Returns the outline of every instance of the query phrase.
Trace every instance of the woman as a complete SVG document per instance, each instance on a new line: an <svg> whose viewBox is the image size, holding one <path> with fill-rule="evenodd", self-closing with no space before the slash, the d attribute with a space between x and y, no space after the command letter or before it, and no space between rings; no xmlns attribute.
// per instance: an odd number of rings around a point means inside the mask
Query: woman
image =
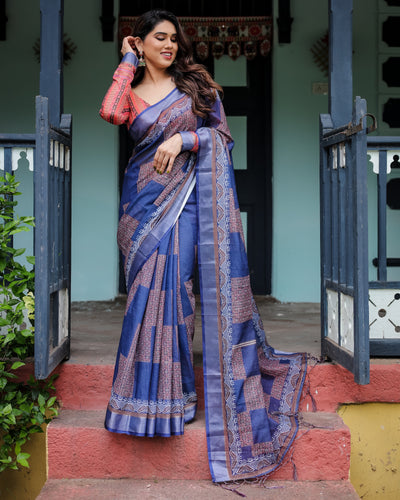
<svg viewBox="0 0 400 500"><path fill-rule="evenodd" d="M114 124L126 124L134 141L134 149L125 172L118 230L118 244L123 256L128 297L116 363L111 397L107 411L105 425L109 431L140 436L167 436L183 434L184 423L194 419L196 408L192 345L194 326L194 298L192 287L195 264L198 259L202 317L204 382L209 463L213 480L218 482L267 475L280 464L297 431L296 414L306 366L304 355L275 352L267 343L259 315L251 292L248 268L231 158L232 141L219 95L220 88L201 65L194 64L190 46L175 16L165 11L151 11L138 18L133 37L123 39L121 52L123 56L101 108L101 117Z"/></svg>

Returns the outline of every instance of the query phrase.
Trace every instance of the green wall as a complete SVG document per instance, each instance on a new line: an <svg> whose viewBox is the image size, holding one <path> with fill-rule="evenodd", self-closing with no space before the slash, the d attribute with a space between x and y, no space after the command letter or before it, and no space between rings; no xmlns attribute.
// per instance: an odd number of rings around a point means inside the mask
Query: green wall
<svg viewBox="0 0 400 500"><path fill-rule="evenodd" d="M291 3L293 20L291 44L279 45L275 34L273 53L273 258L272 293L277 299L286 302L308 301L315 302L320 301L319 209L319 114L328 112L328 96L312 94L312 83L327 82L327 78L313 61L311 47L328 29L328 0L295 1ZM378 76L377 61L377 0L354 0L353 31L353 94L367 99L369 113L377 114L377 80ZM376 256L376 233L370 230L370 255ZM375 216L375 205L371 197L370 207L371 225ZM275 0L275 12L277 12L277 1ZM370 184L374 182L375 178L370 178Z"/></svg>
<svg viewBox="0 0 400 500"><path fill-rule="evenodd" d="M327 82L327 78L313 62L311 47L326 32L328 25L327 1L315 0L307 0L307 2L295 1L291 3L293 20L291 44L278 45L276 29L273 47L273 121L273 241L272 294L279 300L285 302L294 301L315 302L319 301L319 150L319 114L328 112L328 97L323 95L312 95L312 82ZM275 12L277 12L277 1L275 1Z"/></svg>
<svg viewBox="0 0 400 500"><path fill-rule="evenodd" d="M117 284L118 256L116 242L116 233L118 214L118 157L117 144L118 129L102 120L98 114L103 97L111 81L114 70L118 63L118 55L116 43L102 41L100 20L101 3L96 0L67 0L65 6L64 30L77 47L76 53L65 69L65 111L73 114L73 167L72 252L72 300L100 300L114 298L118 293Z"/></svg>
<svg viewBox="0 0 400 500"><path fill-rule="evenodd" d="M115 240L118 212L117 129L103 121L98 114L102 99L110 83L114 69L118 62L116 43L102 42L100 21L101 5L97 0L87 0L83 2L68 0L65 4L64 31L77 47L76 53L65 67L64 78L64 113L73 113L73 174L72 199L72 300L99 300L115 298L117 291L117 249ZM0 80L0 131L4 133L33 133L35 119L34 100L39 91L39 66L34 57L33 46L40 36L40 21L39 0L15 0L7 3L7 40L0 42L0 60L4 71ZM28 215L32 213L32 172L18 170L16 174L20 180L25 194L20 199L18 210L19 214ZM32 254L32 235L25 234L16 238L15 244L27 248L27 253Z"/></svg>
<svg viewBox="0 0 400 500"><path fill-rule="evenodd" d="M0 133L34 133L35 125L35 97L39 91L39 65L35 58L33 47L39 36L39 24L40 20L39 1L15 0L11 2L7 2L6 11L8 19L6 30L7 41L0 41L0 60L2 68L2 76L0 80ZM21 184L19 189L24 194L16 198L18 202L17 213L21 215L33 215L33 172L26 168L18 168L15 174ZM14 236L14 246L26 249L26 255L33 255L33 230L28 233L21 233Z"/></svg>
<svg viewBox="0 0 400 500"><path fill-rule="evenodd" d="M272 295L282 301L319 302L319 114L328 112L328 96L312 94L312 83L327 82L327 78L313 62L311 47L326 31L328 24L328 0L292 0L292 43L278 45L275 20L275 38L273 46L273 236ZM103 300L115 297L117 293L118 259L116 237L118 202L118 129L100 119L98 111L119 59L117 42L102 42L99 18L101 5L97 0L67 0L65 4L64 30L78 48L64 72L65 101L64 110L73 116L72 300ZM0 132L34 132L34 98L39 92L39 66L34 57L33 46L39 35L39 0L15 0L7 3L7 41L0 42L0 58L5 75L0 81ZM369 110L374 113L378 105L377 88L377 0L354 0L354 94L367 98ZM32 199L27 196L21 201L20 213L27 214L32 211ZM32 184L32 172L17 172L25 186ZM22 235L21 246L31 247L31 235ZM370 231L370 252L375 256L376 240ZM370 186L375 182L370 174ZM277 0L274 6L277 13Z"/></svg>

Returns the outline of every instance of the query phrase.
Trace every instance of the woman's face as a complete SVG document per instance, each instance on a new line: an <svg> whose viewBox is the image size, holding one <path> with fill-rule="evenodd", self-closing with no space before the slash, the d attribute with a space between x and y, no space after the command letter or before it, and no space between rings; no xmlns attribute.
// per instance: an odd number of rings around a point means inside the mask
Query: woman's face
<svg viewBox="0 0 400 500"><path fill-rule="evenodd" d="M143 51L146 63L146 66L153 67L160 69L166 69L172 64L176 57L178 50L177 33L174 25L169 21L164 20L155 26L155 27L141 42L141 47L138 43L138 48Z"/></svg>

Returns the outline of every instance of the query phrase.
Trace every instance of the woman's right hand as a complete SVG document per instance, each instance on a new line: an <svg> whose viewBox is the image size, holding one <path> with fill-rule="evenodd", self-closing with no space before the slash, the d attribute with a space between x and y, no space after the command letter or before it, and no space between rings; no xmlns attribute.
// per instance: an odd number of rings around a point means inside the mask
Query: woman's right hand
<svg viewBox="0 0 400 500"><path fill-rule="evenodd" d="M170 174L175 160L178 155L182 149L182 138L181 134L177 133L165 141L158 147L154 157L153 166L157 173L162 174L165 172Z"/></svg>
<svg viewBox="0 0 400 500"><path fill-rule="evenodd" d="M125 54L130 52L135 54L136 56L137 54L134 37L130 36L128 36L123 38L121 50L122 56L126 55Z"/></svg>

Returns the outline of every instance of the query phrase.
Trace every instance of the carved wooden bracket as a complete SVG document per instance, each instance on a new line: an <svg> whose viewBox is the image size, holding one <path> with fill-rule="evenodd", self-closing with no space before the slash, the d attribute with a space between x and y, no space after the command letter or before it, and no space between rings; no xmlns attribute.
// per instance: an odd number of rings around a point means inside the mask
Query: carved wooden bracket
<svg viewBox="0 0 400 500"><path fill-rule="evenodd" d="M0 41L5 41L6 39L6 26L8 19L6 15L6 0L0 0Z"/></svg>
<svg viewBox="0 0 400 500"><path fill-rule="evenodd" d="M291 43L291 27L293 20L291 16L290 9L290 0L279 0L279 8L278 13L279 17L277 18L278 32L278 43Z"/></svg>
<svg viewBox="0 0 400 500"><path fill-rule="evenodd" d="M114 25L115 21L114 12L114 0L102 0L102 14L100 18L102 29L102 41L113 41L114 37Z"/></svg>

